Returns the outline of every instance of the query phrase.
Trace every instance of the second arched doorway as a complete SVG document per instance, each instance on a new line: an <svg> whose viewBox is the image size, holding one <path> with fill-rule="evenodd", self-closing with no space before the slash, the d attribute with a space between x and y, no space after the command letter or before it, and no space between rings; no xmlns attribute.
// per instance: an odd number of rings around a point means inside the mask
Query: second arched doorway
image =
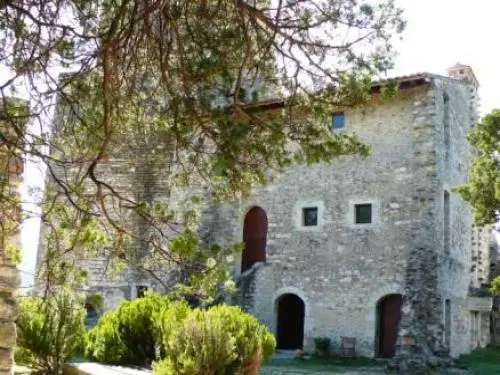
<svg viewBox="0 0 500 375"><path fill-rule="evenodd" d="M243 237L244 247L242 255L241 272L243 272L252 267L253 264L257 262L264 262L266 259L266 247L268 223L267 222L267 216L264 210L259 207L252 207L245 217L243 229Z"/></svg>
<svg viewBox="0 0 500 375"><path fill-rule="evenodd" d="M303 347L304 331L305 305L303 300L295 294L284 294L277 300L277 345L278 349L300 349Z"/></svg>
<svg viewBox="0 0 500 375"><path fill-rule="evenodd" d="M386 358L390 358L394 356L396 351L396 343L398 335L399 325L401 318L401 314L403 299L402 295L398 294L391 294L381 298L377 304L377 346L376 348L377 356Z"/></svg>

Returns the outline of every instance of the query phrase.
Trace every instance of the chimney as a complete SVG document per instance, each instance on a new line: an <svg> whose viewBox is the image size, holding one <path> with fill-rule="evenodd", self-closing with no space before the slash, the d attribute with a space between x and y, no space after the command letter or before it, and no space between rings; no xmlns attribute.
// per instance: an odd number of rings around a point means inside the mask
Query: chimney
<svg viewBox="0 0 500 375"><path fill-rule="evenodd" d="M479 83L471 67L463 64L458 63L448 69L448 75L453 78L467 82L469 85L469 104L471 116L471 120L470 125L471 127L475 125L479 119L479 110L480 106L478 93Z"/></svg>
<svg viewBox="0 0 500 375"><path fill-rule="evenodd" d="M476 91L479 87L479 83L471 67L466 65L458 63L451 67L447 70L450 77L459 79L468 80Z"/></svg>

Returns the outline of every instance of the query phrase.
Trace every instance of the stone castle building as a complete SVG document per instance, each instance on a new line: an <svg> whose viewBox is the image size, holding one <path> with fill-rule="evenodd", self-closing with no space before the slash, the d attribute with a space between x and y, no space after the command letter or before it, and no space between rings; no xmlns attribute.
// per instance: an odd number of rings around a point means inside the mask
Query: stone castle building
<svg viewBox="0 0 500 375"><path fill-rule="evenodd" d="M233 300L264 322L276 334L279 349L313 349L315 337L330 337L337 352L348 347L359 355L371 357L389 357L407 354L426 358L462 354L489 343L491 298L476 291L487 281L473 254L478 229L473 227L470 207L451 189L466 180L473 152L464 137L477 120L477 81L471 68L461 64L448 69L449 77L423 73L397 78L400 89L395 99L382 99L379 93L383 82L373 85L371 101L362 107L332 114L332 132L355 132L372 148L368 159L351 156L339 157L330 165L297 166L290 169L271 184L257 189L252 199L244 204L225 204L211 207L203 217L202 232L223 243L244 241L245 246L242 256L235 262L234 273L239 289ZM90 272L89 291L102 292L106 308L112 308L122 299L136 298L144 287L154 287L153 281L137 277L132 271L109 279L102 272L105 259L91 259L84 262ZM112 161L118 171L121 163Z"/></svg>

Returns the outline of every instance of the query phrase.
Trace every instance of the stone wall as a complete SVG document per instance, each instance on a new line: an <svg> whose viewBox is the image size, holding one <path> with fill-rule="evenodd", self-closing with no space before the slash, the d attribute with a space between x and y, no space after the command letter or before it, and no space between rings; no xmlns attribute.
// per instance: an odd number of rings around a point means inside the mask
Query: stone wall
<svg viewBox="0 0 500 375"><path fill-rule="evenodd" d="M15 320L17 319L18 309L15 297L21 282L21 276L16 266L6 252L6 247L11 246L19 250L21 246L19 229L20 209L13 197L17 197L22 180L21 176L24 170L24 161L22 156L23 142L18 135L23 132L26 125L26 117L21 116L21 114L27 115L28 103L15 98L3 98L2 106L6 105L9 110L4 112L5 107L0 108L0 123L2 138L0 145L0 177L1 181L0 188L0 221L3 221L0 230L0 375L13 374L13 351L16 341L16 327ZM9 117L16 113L19 117Z"/></svg>
<svg viewBox="0 0 500 375"><path fill-rule="evenodd" d="M485 335L489 335L489 330L481 330L482 325L478 325L481 331L477 334L484 338L479 341L472 338L471 332L475 315L480 315L484 312L469 309L469 289L477 281L470 272L472 265L472 240L473 229L470 207L458 194L452 192L452 188L466 181L469 170L473 152L466 139L467 133L474 124L470 119L475 117L471 113L470 102L475 100L471 95L471 86L467 82L448 79L441 79L436 89L436 104L440 115L444 117L447 109L450 123L450 151L448 155L444 153L442 148L437 148L438 184L436 191L436 236L442 252L438 254L439 258L439 288L443 298L443 305L447 298L450 302L452 319L450 352L454 356L467 352L478 346L478 341L482 347L490 340L484 340ZM450 241L449 251L445 252L444 237L444 190L450 193ZM444 119L438 118L436 124L436 138L438 143L444 143L445 134ZM444 103L445 96L449 103Z"/></svg>
<svg viewBox="0 0 500 375"><path fill-rule="evenodd" d="M153 200L168 201L170 180L170 175L167 162L163 160L157 165L148 158L150 149L154 149L163 140L160 134L154 140L139 136L128 143L119 138L113 138L113 143L109 146L113 153L99 164L96 169L97 178L113 187L114 191L125 199L153 202ZM134 266L134 257L139 257L147 251L147 246L139 241L129 241L125 250L130 264L124 270L117 272L113 269L110 253L110 249L102 249L97 253L86 251L75 251L67 255L65 261L70 262L78 267L87 271L87 277L83 288L86 295L98 294L103 297L104 305L104 310L115 309L122 300L136 298L138 287L152 288L160 292L164 290L156 281L140 272ZM108 215L121 226L137 236L146 236L147 229L132 211L124 208L123 202L108 193L104 203L108 211ZM45 254L49 245L47 238L49 228L42 223L37 258L37 289L39 293L48 286L43 277L46 266ZM75 162L75 167L64 170L55 166L53 168L55 175L64 181L71 180L84 169ZM55 119L55 132L57 136L57 127L64 123L64 109L60 109L60 113ZM46 183L47 190L59 189L52 176L48 176ZM90 193L95 192L95 185L87 179L86 190ZM114 232L112 226L108 225L109 234ZM58 144L56 135L54 143ZM79 156L69 155L68 158ZM110 224L103 220L104 225Z"/></svg>
<svg viewBox="0 0 500 375"><path fill-rule="evenodd" d="M491 247L494 240L492 236L493 226L491 225L487 225L483 227L474 226L472 230L472 237L471 235L472 247L471 259L472 265L471 269L472 287L475 288L481 288L490 281L491 264L494 264L494 260L491 257Z"/></svg>
<svg viewBox="0 0 500 375"><path fill-rule="evenodd" d="M465 82L443 77L432 77L426 85L401 91L395 100L380 102L376 99L364 108L346 111L346 130L355 132L373 148L366 161L355 157L340 157L330 165L300 166L290 169L270 185L258 189L253 199L231 210L226 207L226 217L218 222L209 217L214 236L219 230L219 239L231 240L240 241L245 213L254 205L266 210L269 226L266 264L251 271L251 284L244 280L249 274L239 275L240 263L235 263L235 275L244 289L239 292L252 298L251 303L246 300L243 305L276 333L276 303L283 293L294 293L305 302L304 345L306 349L312 349L314 337L328 336L338 351L341 336L357 337L357 353L374 357L377 338L377 302L386 295L397 293L405 296L398 345L400 356L422 357L424 362L434 357L456 356L470 350L478 344L472 342L470 318L474 315L468 304L471 252L471 218L469 206L450 190L465 180L472 154L464 136L471 125L470 86ZM359 226L353 223L353 204L371 202L374 210L373 224ZM318 226L304 228L301 223L301 208L318 207ZM449 192L449 246L444 243L444 190ZM448 348L444 330L444 303L450 299L451 313L451 334ZM482 318L480 325L480 345L487 341L487 322ZM445 120L449 129L445 140ZM446 96L448 109L443 108Z"/></svg>
<svg viewBox="0 0 500 375"><path fill-rule="evenodd" d="M4 253L0 251L0 375L12 374L13 368L13 350L16 340L16 328L15 321L17 317L17 305L14 297L16 292L20 285L21 281L20 275L16 267Z"/></svg>
<svg viewBox="0 0 500 375"><path fill-rule="evenodd" d="M412 240L416 230L423 225L415 213L422 211L421 202L414 199L415 184L422 177L414 172L419 168L413 155L415 133L429 134L423 129L417 129L416 123L433 103L431 85L402 92L398 99L385 103L374 102L362 109L346 111L346 130L355 132L372 147L371 155L365 160L355 157L340 157L330 165L298 166L288 171L273 184L259 189L254 198L239 209L239 219L229 225L233 228L233 240L241 240L242 224L245 213L253 206L260 206L267 212L269 226L266 267L260 267L254 276L252 312L276 331L276 302L283 293L297 294L305 303L305 347L311 350L314 337L329 336L338 350L341 335L357 337L357 353L371 357L375 354L376 310L377 302L386 295L396 293L405 294L407 263L412 251ZM358 202L371 202L374 209L373 224L357 225L352 222L352 206ZM319 210L318 227L301 227L301 208L316 205ZM227 228L228 222L223 221L212 229ZM239 264L235 265L235 274L239 278ZM427 188L427 181L422 182Z"/></svg>

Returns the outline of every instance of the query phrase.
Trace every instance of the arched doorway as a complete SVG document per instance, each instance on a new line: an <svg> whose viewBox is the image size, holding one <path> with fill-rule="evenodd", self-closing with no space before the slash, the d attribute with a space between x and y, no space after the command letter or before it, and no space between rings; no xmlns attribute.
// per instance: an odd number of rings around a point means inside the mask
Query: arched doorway
<svg viewBox="0 0 500 375"><path fill-rule="evenodd" d="M250 268L255 262L264 262L266 259L266 255L267 223L267 216L264 210L259 207L253 207L247 214L244 221L243 234L244 249L242 255L241 272L243 272Z"/></svg>
<svg viewBox="0 0 500 375"><path fill-rule="evenodd" d="M88 327L94 327L97 323L99 319L99 314L98 312L92 304L87 302L88 303L85 303L86 314L85 321L85 325Z"/></svg>
<svg viewBox="0 0 500 375"><path fill-rule="evenodd" d="M390 358L394 356L395 354L396 343L398 334L399 325L401 318L401 312L403 300L402 295L398 294L391 294L380 299L377 305L377 318L378 322L377 333L377 348L376 352L379 357Z"/></svg>
<svg viewBox="0 0 500 375"><path fill-rule="evenodd" d="M285 294L279 298L277 305L277 345L278 349L299 349L303 347L304 329L305 305L302 299L294 294Z"/></svg>

